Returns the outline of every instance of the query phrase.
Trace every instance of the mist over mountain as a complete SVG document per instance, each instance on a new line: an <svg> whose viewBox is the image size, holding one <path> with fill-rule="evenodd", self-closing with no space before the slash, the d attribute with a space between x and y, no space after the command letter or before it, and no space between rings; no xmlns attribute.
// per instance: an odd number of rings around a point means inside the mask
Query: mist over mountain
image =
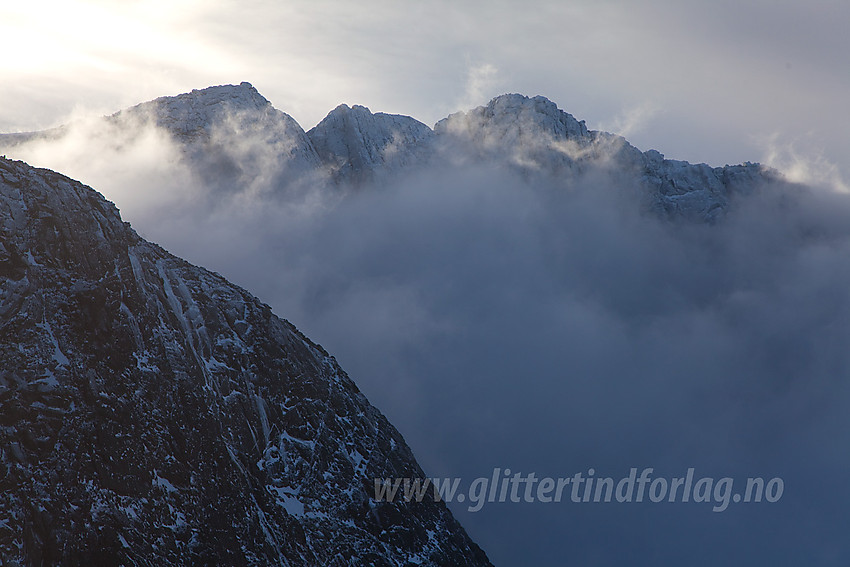
<svg viewBox="0 0 850 567"><path fill-rule="evenodd" d="M727 565L788 564L844 565L850 554L845 538L847 417L850 323L850 201L832 188L789 184L779 173L751 163L718 167L665 159L658 151L641 151L618 136L594 131L544 98L507 95L429 127L410 118L371 112L363 106L340 106L308 133L244 85L208 89L143 104L145 118L124 122L134 111L69 127L60 136L1 139L5 154L65 172L103 191L142 234L249 289L335 355L361 389L397 426L429 474L474 479L499 467L557 477L594 468L599 476L625 476L631 467L653 467L658 476L680 476L690 467L717 477L783 477L786 493L777 504L739 505L718 514L699 504L493 504L474 514L455 502L450 508L496 564L593 565L652 564ZM172 112L174 106L204 110Z"/></svg>
<svg viewBox="0 0 850 567"><path fill-rule="evenodd" d="M184 197L199 187L204 194L192 202L193 208L207 206L228 209L234 201L257 200L290 206L300 201L335 199L326 189L329 184L345 191L365 185L383 185L416 172L462 166L506 167L525 176L562 183L586 172L601 171L618 176L623 182L641 184L646 204L665 214L711 220L726 208L729 195L748 192L760 182L777 179L777 174L753 163L719 168L667 159L657 151L641 152L621 137L589 129L546 98L513 94L496 97L487 106L451 115L437 123L433 129L407 116L374 113L362 106L341 105L307 133L290 116L274 108L251 84L217 86L172 97L163 97L102 118L88 119L43 132L0 135L0 143L11 155L27 157L28 161L62 163L62 171L78 171L81 178L94 178L107 187L119 185L109 168L142 166L125 160L157 159L159 169L170 164L181 175L173 186L193 185L174 192Z"/></svg>

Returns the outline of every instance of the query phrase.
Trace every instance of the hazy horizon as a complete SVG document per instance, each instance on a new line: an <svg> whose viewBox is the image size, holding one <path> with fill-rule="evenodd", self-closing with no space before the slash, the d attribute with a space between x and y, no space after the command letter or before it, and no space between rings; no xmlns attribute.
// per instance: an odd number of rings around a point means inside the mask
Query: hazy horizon
<svg viewBox="0 0 850 567"><path fill-rule="evenodd" d="M719 165L755 160L803 176L820 174L847 180L850 170L843 148L850 147L850 119L843 108L850 85L846 67L850 43L840 26L850 18L850 6L835 2L765 4L758 2L671 3L658 0L639 2L538 2L530 5L511 2L433 3L411 6L381 0L355 4L332 2L139 1L116 4L98 0L40 1L5 7L0 43L10 55L0 65L6 87L0 93L0 132L30 131L58 125L77 115L108 114L144 101L219 84L250 82L278 108L291 115L307 130L340 103L361 104L375 111L409 115L431 126L449 113L477 106L506 91L545 96L593 128L626 135L640 149L657 149L670 158Z"/></svg>

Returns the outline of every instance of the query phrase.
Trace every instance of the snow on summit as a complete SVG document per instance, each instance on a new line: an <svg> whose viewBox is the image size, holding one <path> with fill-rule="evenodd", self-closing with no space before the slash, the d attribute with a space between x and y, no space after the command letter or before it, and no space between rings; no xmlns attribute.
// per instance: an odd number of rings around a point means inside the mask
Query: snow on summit
<svg viewBox="0 0 850 567"><path fill-rule="evenodd" d="M180 158L193 175L203 181L206 194L257 196L279 200L315 201L314 191L327 184L344 187L383 183L415 171L462 163L489 163L537 175L567 180L597 168L612 171L642 186L647 206L661 213L712 221L727 208L730 193L758 183L767 172L754 164L716 168L666 160L656 151L641 152L622 137L593 130L545 97L507 94L493 98L488 104L444 118L432 128L408 116L374 113L362 105L339 105L307 133L291 116L275 108L248 82L235 85L216 86L146 102L107 117L106 122L126 132L154 123L180 148ZM7 154L27 159L27 145L17 136L0 136L0 146L8 147ZM111 138L99 132L88 138ZM109 179L99 186L108 192Z"/></svg>
<svg viewBox="0 0 850 567"><path fill-rule="evenodd" d="M433 136L433 131L426 125L408 116L373 113L366 107L358 105L350 107L343 104L332 111L315 127L306 133L324 163L330 168L335 179L360 183L374 180L375 173L380 170L392 170L411 165L418 150L428 144Z"/></svg>

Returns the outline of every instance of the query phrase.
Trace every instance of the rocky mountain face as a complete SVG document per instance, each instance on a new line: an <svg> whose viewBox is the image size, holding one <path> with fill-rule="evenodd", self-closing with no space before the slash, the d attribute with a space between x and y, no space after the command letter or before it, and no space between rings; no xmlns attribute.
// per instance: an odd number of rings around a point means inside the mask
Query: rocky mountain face
<svg viewBox="0 0 850 567"><path fill-rule="evenodd" d="M37 159L40 165L58 169L49 159L43 162L40 149L62 146L66 153L87 152L103 154L113 159L122 155L133 158L132 154L149 151L150 145L168 143L174 147L176 155L169 157L181 162L210 196L257 195L267 198L290 198L303 192L306 186L322 183L326 177L325 168L304 131L292 117L276 109L249 82L196 90L176 96L163 97L134 106L103 118L82 120L41 132L0 134L0 150L11 156L29 161ZM91 155L82 155L79 159L92 159Z"/></svg>
<svg viewBox="0 0 850 567"><path fill-rule="evenodd" d="M366 399L330 355L244 290L143 240L122 220L115 207L92 189L54 172L0 158L0 406L0 556L7 565L489 565L488 560L441 503L376 502L373 478L424 476L402 437ZM169 103L175 135L204 139L208 130L187 127L204 109ZM290 122L253 98L261 110L285 126Z"/></svg>
<svg viewBox="0 0 850 567"><path fill-rule="evenodd" d="M359 185L378 181L388 175L421 162L429 145L433 143L434 133L428 126L410 117L380 113L371 113L368 108L357 105L350 107L341 104L307 134L323 163L337 182Z"/></svg>
<svg viewBox="0 0 850 567"><path fill-rule="evenodd" d="M517 94L507 94L495 98L483 107L451 115L436 124L435 131L438 137L445 140L454 159L459 155L468 159L506 164L527 174L565 180L594 170L616 177L620 182L633 184L641 190L648 206L657 212L670 217L712 221L727 208L731 194L750 191L761 183L774 179L778 175L756 164L716 167L667 159L655 150L641 152L622 137L604 132L588 130L584 122L561 110L552 102L541 96L531 98Z"/></svg>
<svg viewBox="0 0 850 567"><path fill-rule="evenodd" d="M328 185L337 188L363 187L399 178L422 167L441 168L459 164L488 164L515 169L527 176L568 182L573 177L591 172L603 172L639 189L648 208L663 216L713 222L728 208L730 197L777 178L778 174L754 163L719 167L669 160L655 150L640 151L618 135L592 130L545 98L508 94L494 98L485 106L452 115L438 122L433 129L410 117L371 112L367 107L340 105L306 134L292 117L276 109L247 82L198 90L173 97L162 97L115 114L86 132L86 136L122 140L152 124L162 129L181 147L184 161L210 192L243 193L287 200L303 194L307 188ZM71 126L40 133L0 135L0 147L11 156L22 157L15 149L36 138L58 140L67 134Z"/></svg>
<svg viewBox="0 0 850 567"><path fill-rule="evenodd" d="M583 121L578 121L541 95L532 98L517 94L506 94L493 99L485 106L454 114L438 122L433 130L409 117L372 113L366 107L341 105L307 134L326 169L338 183L361 185L406 173L419 167L438 168L461 164L493 164L518 170L528 177L567 182L580 175L595 171L615 176L621 182L634 184L640 189L649 208L667 217L713 221L727 209L731 195L749 192L760 184L775 179L777 174L757 164L716 167L666 159L658 151L641 152L620 136L588 129Z"/></svg>
<svg viewBox="0 0 850 567"><path fill-rule="evenodd" d="M229 193L237 192L283 194L297 185L320 182L324 175L322 162L300 125L290 116L276 109L249 83L244 82L239 85L212 87L172 97L163 97L136 106L109 117L107 121L119 131L133 131L150 124L165 130L183 150L184 160L207 188Z"/></svg>

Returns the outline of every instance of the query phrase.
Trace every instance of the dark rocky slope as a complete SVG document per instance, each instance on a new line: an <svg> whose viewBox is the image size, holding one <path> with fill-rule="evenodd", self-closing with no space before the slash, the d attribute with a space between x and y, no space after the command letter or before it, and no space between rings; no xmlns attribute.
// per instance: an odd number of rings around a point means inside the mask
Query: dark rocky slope
<svg viewBox="0 0 850 567"><path fill-rule="evenodd" d="M0 161L0 553L4 564L51 565L268 565L489 565L488 560L441 503L377 503L372 495L375 477L416 477L424 475L401 436L364 397L332 358L254 297L214 273L195 267L139 237L119 216L117 209L94 191L55 172L34 169L21 162Z"/></svg>

